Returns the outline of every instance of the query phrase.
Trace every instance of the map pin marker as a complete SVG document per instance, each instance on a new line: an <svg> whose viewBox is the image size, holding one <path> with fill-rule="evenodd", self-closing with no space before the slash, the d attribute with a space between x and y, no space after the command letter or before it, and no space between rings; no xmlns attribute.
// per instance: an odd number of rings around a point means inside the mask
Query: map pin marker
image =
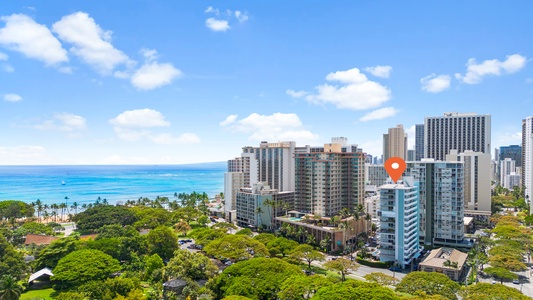
<svg viewBox="0 0 533 300"><path fill-rule="evenodd" d="M384 166L388 174L395 183L399 180L406 168L406 163L402 158L398 157L392 157L388 159L387 159Z"/></svg>

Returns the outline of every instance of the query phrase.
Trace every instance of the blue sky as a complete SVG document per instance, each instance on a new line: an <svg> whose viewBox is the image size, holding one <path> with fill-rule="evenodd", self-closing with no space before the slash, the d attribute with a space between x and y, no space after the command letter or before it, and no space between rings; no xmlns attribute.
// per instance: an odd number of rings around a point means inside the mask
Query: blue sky
<svg viewBox="0 0 533 300"><path fill-rule="evenodd" d="M370 154L381 155L381 138L388 128L400 124L409 129L410 144L414 144L413 125L424 121L424 116L441 116L445 111L472 112L492 115L492 145L520 144L521 119L533 113L533 39L530 1L503 2L443 1L437 3L374 1L301 1L58 1L45 3L41 1L8 1L0 7L0 164L159 164L222 161L239 155L241 146L256 145L261 141L296 140L299 145L321 145L334 136L344 136Z"/></svg>

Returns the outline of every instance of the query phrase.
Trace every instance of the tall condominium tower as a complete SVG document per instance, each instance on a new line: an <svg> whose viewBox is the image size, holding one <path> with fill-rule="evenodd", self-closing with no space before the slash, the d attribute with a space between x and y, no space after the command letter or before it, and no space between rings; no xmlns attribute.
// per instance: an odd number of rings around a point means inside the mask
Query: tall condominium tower
<svg viewBox="0 0 533 300"><path fill-rule="evenodd" d="M499 152L498 161L502 161L507 158L509 158L515 161L515 166L517 167L521 167L522 165L522 149L521 145L510 145L508 146L502 146L499 148Z"/></svg>
<svg viewBox="0 0 533 300"><path fill-rule="evenodd" d="M500 161L500 185L501 185L505 188L512 189L513 187L506 186L505 183L506 176L512 174L510 173L515 173L516 169L516 165L514 160L510 158L504 158L506 159Z"/></svg>
<svg viewBox="0 0 533 300"><path fill-rule="evenodd" d="M528 198L533 208L533 198L532 200L533 192L532 190L533 186L533 115L522 120L522 180L522 184L525 188L525 194L527 200Z"/></svg>
<svg viewBox="0 0 533 300"><path fill-rule="evenodd" d="M458 153L457 150L451 150L449 155L446 156L446 161L458 161L464 163L464 203L465 215L469 215L473 214L477 216L483 215L488 219L491 214L491 155L486 153L475 152L468 150L463 153Z"/></svg>
<svg viewBox="0 0 533 300"><path fill-rule="evenodd" d="M334 216L343 208L353 209L359 204L364 205L365 186L364 181L364 167L365 153L355 145L347 145L345 140L333 139L332 143L326 144L322 147L307 147L307 149L295 153L296 174L295 179L295 209L301 212L315 214L323 216Z"/></svg>
<svg viewBox="0 0 533 300"><path fill-rule="evenodd" d="M423 157L424 159L424 124L416 124L415 127L415 161L420 161Z"/></svg>
<svg viewBox="0 0 533 300"><path fill-rule="evenodd" d="M461 246L464 242L464 171L462 162L442 162L431 159L424 159L419 162L408 162L404 175L414 177L415 182L419 181L420 205L420 241L427 245L456 246Z"/></svg>
<svg viewBox="0 0 533 300"><path fill-rule="evenodd" d="M474 113L466 113L462 114L454 112L452 113L446 113L441 117L426 117L424 127L424 157L443 161L451 149L456 149L461 153L467 150L471 150L475 152L491 153L491 115L478 115Z"/></svg>
<svg viewBox="0 0 533 300"><path fill-rule="evenodd" d="M380 209L379 213L380 223L380 261L385 262L396 262L403 268L414 260L418 256L420 251L419 240L419 193L418 188L412 177L404 177L403 180L396 183L388 182L387 184L380 186Z"/></svg>
<svg viewBox="0 0 533 300"><path fill-rule="evenodd" d="M388 133L383 135L383 160L385 161L391 157L399 157L407 161L407 136L403 127L403 125L397 125L396 127L388 129Z"/></svg>

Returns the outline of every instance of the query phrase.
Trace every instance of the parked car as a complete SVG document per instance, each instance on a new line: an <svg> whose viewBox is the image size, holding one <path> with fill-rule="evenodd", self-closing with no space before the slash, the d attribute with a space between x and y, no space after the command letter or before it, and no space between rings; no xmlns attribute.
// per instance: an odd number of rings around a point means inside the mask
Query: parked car
<svg viewBox="0 0 533 300"><path fill-rule="evenodd" d="M511 282L513 282L513 284L520 284L520 281L517 279L515 279Z"/></svg>
<svg viewBox="0 0 533 300"><path fill-rule="evenodd" d="M496 281L493 280L491 283L492 284L496 284Z"/></svg>
<svg viewBox="0 0 533 300"><path fill-rule="evenodd" d="M389 270L392 271L396 272L400 272L403 270L399 267L390 267Z"/></svg>
<svg viewBox="0 0 533 300"><path fill-rule="evenodd" d="M223 264L230 266L228 265L232 265L232 262L228 260L229 261L227 261Z"/></svg>

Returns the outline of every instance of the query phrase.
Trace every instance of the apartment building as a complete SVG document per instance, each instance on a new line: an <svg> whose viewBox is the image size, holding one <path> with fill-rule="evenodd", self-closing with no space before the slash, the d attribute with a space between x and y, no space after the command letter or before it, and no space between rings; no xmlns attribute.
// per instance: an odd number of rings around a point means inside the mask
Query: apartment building
<svg viewBox="0 0 533 300"><path fill-rule="evenodd" d="M389 128L387 134L383 134L383 160L385 161L391 157L399 157L407 161L407 144L408 146L407 138L408 138L402 125L398 125L393 128Z"/></svg>
<svg viewBox="0 0 533 300"><path fill-rule="evenodd" d="M530 201L533 208L533 203L532 199L533 195L533 134L533 115L522 120L522 177L521 175L522 182L522 186L525 187L525 193L526 199Z"/></svg>

